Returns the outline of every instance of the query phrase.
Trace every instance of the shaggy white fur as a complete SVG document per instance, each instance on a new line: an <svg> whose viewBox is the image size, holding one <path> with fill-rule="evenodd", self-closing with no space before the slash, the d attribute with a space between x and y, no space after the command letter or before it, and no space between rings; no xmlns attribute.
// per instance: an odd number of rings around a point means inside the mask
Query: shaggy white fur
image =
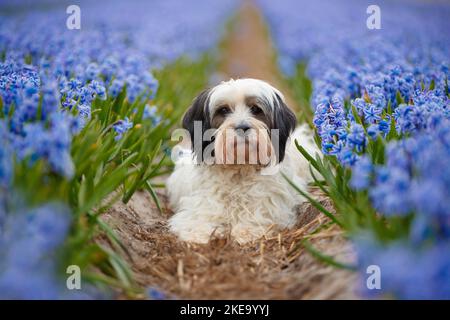
<svg viewBox="0 0 450 320"><path fill-rule="evenodd" d="M177 235L181 240L199 243L207 243L212 236L222 236L229 232L234 239L240 243L251 241L284 228L293 227L298 217L293 207L305 201L289 184L282 175L282 172L288 177L301 189L306 189L307 184L311 179L308 161L299 153L294 142L295 138L311 155L321 154L314 142L312 132L305 124L296 128L288 140L285 157L276 170L266 173L254 166L240 166L224 169L219 165L194 164L194 157L191 150L182 150L183 156L178 159L173 174L168 178L167 185L170 204L176 213L169 221L170 230Z"/></svg>

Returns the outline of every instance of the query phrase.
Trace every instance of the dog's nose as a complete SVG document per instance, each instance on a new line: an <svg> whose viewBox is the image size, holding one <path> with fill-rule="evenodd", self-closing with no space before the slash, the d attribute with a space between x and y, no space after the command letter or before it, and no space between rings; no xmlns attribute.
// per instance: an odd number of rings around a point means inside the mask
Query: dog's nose
<svg viewBox="0 0 450 320"><path fill-rule="evenodd" d="M241 130L245 132L246 131L252 128L251 127L249 124L245 123L242 123L235 127L235 130Z"/></svg>
<svg viewBox="0 0 450 320"><path fill-rule="evenodd" d="M244 135L248 132L247 131L251 129L251 126L246 123L243 123L239 124L239 125L235 127L236 132L237 130L238 135Z"/></svg>

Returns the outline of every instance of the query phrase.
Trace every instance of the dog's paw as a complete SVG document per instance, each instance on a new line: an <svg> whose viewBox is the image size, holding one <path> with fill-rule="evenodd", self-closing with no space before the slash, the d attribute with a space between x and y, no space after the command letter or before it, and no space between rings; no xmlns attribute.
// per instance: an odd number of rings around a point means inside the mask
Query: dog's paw
<svg viewBox="0 0 450 320"><path fill-rule="evenodd" d="M188 221L185 219L178 219L177 214L169 220L169 227L171 232L178 236L179 239L183 241L202 244L208 243L211 238L223 237L225 233L225 229L223 226L210 223L203 221L194 220Z"/></svg>
<svg viewBox="0 0 450 320"><path fill-rule="evenodd" d="M173 232L177 235L180 240L187 242L202 244L204 244L208 243L211 237L211 233L207 232L202 232L186 230L181 230L177 232L177 231L173 230Z"/></svg>

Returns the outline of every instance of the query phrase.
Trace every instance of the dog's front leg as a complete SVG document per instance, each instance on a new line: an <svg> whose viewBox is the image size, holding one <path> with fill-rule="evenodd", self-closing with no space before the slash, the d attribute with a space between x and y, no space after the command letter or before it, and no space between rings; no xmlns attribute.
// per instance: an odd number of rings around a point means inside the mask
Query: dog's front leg
<svg viewBox="0 0 450 320"><path fill-rule="evenodd" d="M214 206L210 205L212 202L206 201L204 197L196 196L191 196L189 197L183 197L180 202L180 206L178 212L170 218L169 223L170 230L179 237L183 241L198 243L207 243L211 237L220 237L224 235L225 227L222 220L223 214L220 207L216 201Z"/></svg>

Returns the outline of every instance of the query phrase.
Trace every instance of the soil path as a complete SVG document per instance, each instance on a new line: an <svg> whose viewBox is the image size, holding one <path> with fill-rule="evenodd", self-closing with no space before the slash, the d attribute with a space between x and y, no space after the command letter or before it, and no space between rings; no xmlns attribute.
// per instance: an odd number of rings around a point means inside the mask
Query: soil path
<svg viewBox="0 0 450 320"><path fill-rule="evenodd" d="M167 230L167 219L172 213L166 204L164 190L159 195L164 205L163 213L159 212L148 194L141 192L136 193L127 205L119 203L103 216L116 232L130 253L126 258L131 266L138 284L145 287L151 286L163 292L169 297L184 299L335 299L354 298L354 274L322 264L299 245L300 241L313 230L328 220L308 203L298 207L299 221L295 228L282 232L276 237L241 246L229 239L214 240L207 245L193 245L180 242ZM255 7L247 3L242 7L229 37L224 43L223 60L221 64L221 72L227 77L254 77L268 81L287 93L278 76L272 48L262 21ZM315 234L310 240L317 249L334 256L341 261L352 261L352 254L339 229L332 227ZM314 192L321 203L329 209L333 210L328 200ZM291 106L296 106L287 94ZM98 240L107 244L105 239Z"/></svg>
<svg viewBox="0 0 450 320"><path fill-rule="evenodd" d="M269 32L258 10L251 1L245 1L242 6L232 26L230 34L223 43L222 57L220 67L223 78L256 78L268 82L283 92L287 100L287 104L293 109L297 111L299 110L298 104L291 97L289 90L283 81L278 70L276 60L276 52L270 40Z"/></svg>

